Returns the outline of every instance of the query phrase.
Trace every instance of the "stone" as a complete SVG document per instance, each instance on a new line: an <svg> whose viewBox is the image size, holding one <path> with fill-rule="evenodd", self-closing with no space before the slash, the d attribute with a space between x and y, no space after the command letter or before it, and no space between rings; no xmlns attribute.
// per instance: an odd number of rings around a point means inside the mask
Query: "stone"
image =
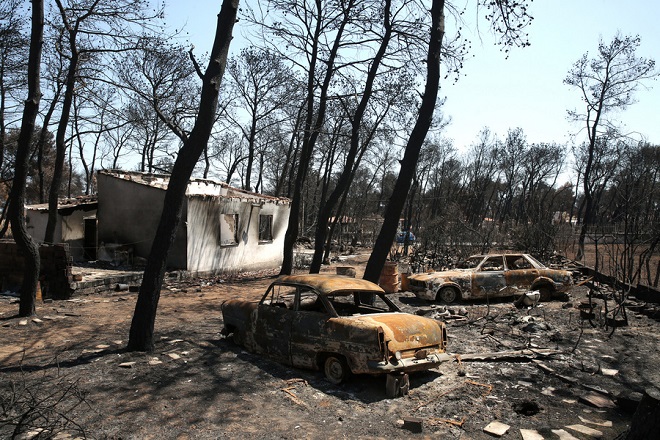
<svg viewBox="0 0 660 440"><path fill-rule="evenodd" d="M597 408L615 408L616 406L614 402L608 398L600 394L592 392L579 397L579 400Z"/></svg>
<svg viewBox="0 0 660 440"><path fill-rule="evenodd" d="M413 433L421 433L423 429L423 420L419 418L411 417L404 417L402 428L407 430Z"/></svg>
<svg viewBox="0 0 660 440"><path fill-rule="evenodd" d="M487 426L483 428L483 431L487 433L495 436L500 437L506 433L510 428L510 426L505 424L498 421L491 421Z"/></svg>
<svg viewBox="0 0 660 440"><path fill-rule="evenodd" d="M612 421L604 421L602 422L594 421L581 417L583 416L578 416L579 419L584 423L604 427L612 427L613 425Z"/></svg>
<svg viewBox="0 0 660 440"><path fill-rule="evenodd" d="M600 431L580 424L575 424L573 425L569 425L565 427L569 429L570 429L582 434L595 438L602 438L604 434Z"/></svg>
<svg viewBox="0 0 660 440"><path fill-rule="evenodd" d="M554 395L554 391L556 391L557 390L553 387L546 387L542 389L541 394L548 396L552 396Z"/></svg>
<svg viewBox="0 0 660 440"><path fill-rule="evenodd" d="M566 431L562 429L558 429L556 430L551 430L551 432L559 437L559 440L580 440Z"/></svg>
<svg viewBox="0 0 660 440"><path fill-rule="evenodd" d="M130 361L132 362L124 362L120 364L119 363L119 367L124 368L131 368L137 363L134 361Z"/></svg>
<svg viewBox="0 0 660 440"><path fill-rule="evenodd" d="M520 433L522 438L522 440L544 440L544 438L538 431L529 429L520 429Z"/></svg>

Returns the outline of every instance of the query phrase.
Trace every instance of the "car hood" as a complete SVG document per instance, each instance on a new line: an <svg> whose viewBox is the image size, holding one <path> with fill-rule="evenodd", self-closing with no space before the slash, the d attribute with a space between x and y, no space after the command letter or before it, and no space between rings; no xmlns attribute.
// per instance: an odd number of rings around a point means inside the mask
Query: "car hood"
<svg viewBox="0 0 660 440"><path fill-rule="evenodd" d="M443 271L414 274L409 276L409 279L412 279L425 282L441 278L457 278L468 277L471 272L473 272L473 269L455 269L453 270Z"/></svg>
<svg viewBox="0 0 660 440"><path fill-rule="evenodd" d="M370 326L378 326L382 328L385 335L385 339L389 341L389 348L392 352L400 350L404 350L435 345L445 346L442 324L434 320L415 315L404 313L379 313L377 314L362 315L345 318L354 322L358 322Z"/></svg>

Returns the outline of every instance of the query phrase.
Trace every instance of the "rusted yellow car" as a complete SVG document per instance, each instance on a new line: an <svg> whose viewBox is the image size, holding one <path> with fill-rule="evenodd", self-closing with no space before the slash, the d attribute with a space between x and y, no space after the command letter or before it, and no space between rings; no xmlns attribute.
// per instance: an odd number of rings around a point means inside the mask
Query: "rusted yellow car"
<svg viewBox="0 0 660 440"><path fill-rule="evenodd" d="M572 273L564 270L549 269L529 254L491 254L470 256L456 269L452 270L415 274L408 277L411 290L421 299L451 303L461 300L479 299L520 295L529 290L538 290L542 300L550 300L555 294L564 293L573 286Z"/></svg>
<svg viewBox="0 0 660 440"><path fill-rule="evenodd" d="M232 335L235 342L252 352L265 354L276 360L296 367L323 370L328 381L335 384L341 383L351 374L388 374L386 394L390 397L408 393L408 378L405 373L433 368L450 357L446 354L447 336L444 323L434 320L401 312L384 294L382 289L369 281L336 275L312 274L283 276L272 283L259 303L242 300L227 300L222 305L224 325L223 335Z"/></svg>

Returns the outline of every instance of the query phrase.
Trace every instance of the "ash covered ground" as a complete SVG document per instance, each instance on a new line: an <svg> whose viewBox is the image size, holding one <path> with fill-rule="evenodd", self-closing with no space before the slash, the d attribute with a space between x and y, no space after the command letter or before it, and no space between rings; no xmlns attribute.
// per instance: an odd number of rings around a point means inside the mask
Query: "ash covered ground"
<svg viewBox="0 0 660 440"><path fill-rule="evenodd" d="M36 319L15 318L18 306L11 297L0 297L0 384L7 415L23 414L34 425L23 438L93 438L97 439L188 438L446 438L465 439L496 438L483 430L494 421L509 427L500 439L520 439L522 430L532 430L545 439L560 438L560 429L578 439L594 438L593 429L606 439L618 438L628 430L634 409L645 387L660 383L658 313L653 307L637 302L628 310L629 325L614 329L602 327L600 319L583 320L578 306L587 298L587 286L575 287L568 302L552 301L533 308L516 308L509 299L492 303L466 303L447 308L417 300L411 292L400 292L389 296L406 311L446 320L449 334L449 349L456 359L426 373L412 374L409 396L386 399L384 377L354 376L349 383L337 386L326 381L322 373L291 368L247 352L221 336L222 322L220 307L223 300L237 297L259 299L273 278L260 274L251 278L228 280L197 280L167 284L162 293L156 325L157 349L152 353L129 353L124 350L137 294L124 291L75 297L71 300L47 302L38 306ZM0 437L10 437L14 428L6 420L0 423ZM360 267L361 261L342 262Z"/></svg>

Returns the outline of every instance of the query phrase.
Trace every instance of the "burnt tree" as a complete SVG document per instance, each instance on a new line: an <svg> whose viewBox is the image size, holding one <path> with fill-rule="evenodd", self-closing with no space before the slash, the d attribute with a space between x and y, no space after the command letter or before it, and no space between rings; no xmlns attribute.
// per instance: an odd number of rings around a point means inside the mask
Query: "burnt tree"
<svg viewBox="0 0 660 440"><path fill-rule="evenodd" d="M219 92L227 61L227 57L238 7L238 0L224 0L218 17L215 37L208 66L203 76L201 96L197 118L193 128L179 152L173 168L164 201L163 210L145 270L136 305L129 335L128 350L137 351L152 351L154 347L154 327L157 308L168 255L175 237L178 226L180 224L185 193L192 172L208 142L215 119Z"/></svg>
<svg viewBox="0 0 660 440"><path fill-rule="evenodd" d="M385 0L383 13L383 26L384 32L377 52L368 70L364 89L354 114L350 117L351 127L350 147L347 156L345 166L339 177L335 187L324 204L320 207L315 236L315 250L309 273L319 273L323 260L324 248L328 232L328 226L332 212L342 196L346 192L355 173L355 167L360 145L360 132L369 101L373 92L373 88L379 68L384 57L392 36L391 10L391 0Z"/></svg>
<svg viewBox="0 0 660 440"><path fill-rule="evenodd" d="M56 228L58 199L65 169L65 163L67 148L66 132L69 127L74 95L78 93L81 80L81 71L85 68L99 70L103 69L103 54L112 53L129 52L142 46L145 40L144 35L137 31L137 27L142 27L142 31L148 30L150 22L162 13L157 9L152 12L143 0L115 0L111 1L91 0L82 3L60 0L54 0L61 20L58 31L61 39L57 44L67 62L66 73L64 81L61 108L56 135L56 157L48 199L49 213L44 240L47 244L53 242Z"/></svg>
<svg viewBox="0 0 660 440"><path fill-rule="evenodd" d="M365 270L364 279L377 283L382 269L397 231L398 222L410 189L420 151L432 122L438 91L440 76L440 58L442 41L444 34L444 0L433 0L431 11L431 20L430 37L427 58L427 74L425 90L422 99L417 120L409 138L401 164L401 169L395 185L394 190L387 206L383 223Z"/></svg>
<svg viewBox="0 0 660 440"><path fill-rule="evenodd" d="M26 180L32 135L35 129L35 122L38 112L41 95L40 84L40 69L43 40L44 16L43 0L32 0L32 25L28 66L28 95L23 112L22 120L16 155L14 178L9 200L9 210L8 217L11 223L13 236L20 250L24 253L25 265L20 297L19 316L29 316L35 314L35 299L40 267L40 259L38 247L29 234L26 227L24 209Z"/></svg>
<svg viewBox="0 0 660 440"><path fill-rule="evenodd" d="M444 1L434 0L431 9L431 25L427 59L427 75L425 88L415 125L409 137L401 164L400 171L391 197L386 208L384 220L365 271L364 278L377 283L381 271L395 237L400 216L410 189L420 151L432 122L439 84L440 74L440 62L444 32ZM523 31L532 19L527 10L527 1L494 0L494 1L477 1L478 7L484 6L488 11L486 19L490 21L492 29L500 36L499 44L504 46L504 52L508 52L512 46L525 46L530 45ZM451 59L451 51L443 51ZM461 67L455 67L455 72Z"/></svg>
<svg viewBox="0 0 660 440"><path fill-rule="evenodd" d="M323 46L323 36L328 24L324 22L323 2L317 1L315 5L316 9L313 16L314 23L309 25L314 31L304 38L309 49L307 53L309 64L307 73L306 96L305 102L306 108L305 120L303 126L303 137L296 174L293 184L291 206L289 220L284 242L283 262L280 274L291 274L293 267L293 249L299 233L299 220L303 195L303 189L316 143L324 123L330 88L337 67L335 66L340 48L344 45L344 33L352 18L353 9L355 5L355 0L349 0L332 13L332 17L329 21L335 26L334 37L328 47ZM318 70L322 64L325 70L322 79L317 78ZM320 58L327 49L327 60ZM309 13L305 12L302 16L307 17Z"/></svg>
<svg viewBox="0 0 660 440"><path fill-rule="evenodd" d="M652 386L645 390L643 397L635 413L631 422L630 429L625 440L641 440L655 438L660 430L660 389L656 387Z"/></svg>
<svg viewBox="0 0 660 440"><path fill-rule="evenodd" d="M573 66L563 82L578 89L586 108L584 113L569 111L569 118L583 123L588 135L588 141L586 145L586 160L582 174L584 205L576 259L581 260L584 255L585 240L589 226L593 224L596 216L597 200L592 180L593 167L596 160L598 143L618 136L617 129L607 117L612 110L622 110L634 103L634 93L644 81L657 77L659 73L656 69L654 60L636 56L636 51L642 40L637 36L622 36L617 34L609 45L600 40L597 56L591 60L585 53Z"/></svg>

